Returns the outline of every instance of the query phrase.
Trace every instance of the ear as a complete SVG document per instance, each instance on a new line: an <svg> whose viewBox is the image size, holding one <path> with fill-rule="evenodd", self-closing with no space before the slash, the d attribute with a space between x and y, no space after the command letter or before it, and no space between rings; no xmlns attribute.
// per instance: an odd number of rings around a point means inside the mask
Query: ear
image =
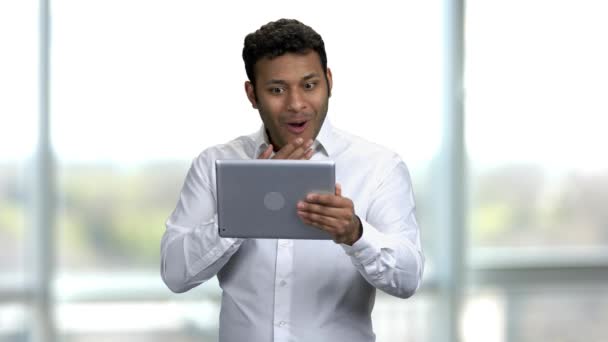
<svg viewBox="0 0 608 342"><path fill-rule="evenodd" d="M255 94L255 90L253 85L250 81L246 81L245 84L245 89L248 99L252 105L252 106L254 109L258 109L257 104L257 100Z"/></svg>
<svg viewBox="0 0 608 342"><path fill-rule="evenodd" d="M331 70L328 66L326 73L326 77L328 82L328 84L329 90L328 88L329 97L331 97L331 92L333 85L333 83Z"/></svg>

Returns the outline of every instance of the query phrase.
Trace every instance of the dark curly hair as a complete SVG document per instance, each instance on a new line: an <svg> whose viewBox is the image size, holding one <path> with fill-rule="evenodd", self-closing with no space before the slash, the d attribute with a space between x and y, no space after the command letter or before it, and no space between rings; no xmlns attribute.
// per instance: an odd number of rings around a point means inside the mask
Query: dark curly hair
<svg viewBox="0 0 608 342"><path fill-rule="evenodd" d="M281 19L276 21L267 23L254 32L249 34L245 37L243 52L242 54L245 65L246 72L250 82L255 86L255 76L254 67L256 62L261 59L267 57L272 58L280 56L286 53L304 53L310 50L317 52L320 58L323 72L327 73L327 58L322 37L310 27L294 19Z"/></svg>

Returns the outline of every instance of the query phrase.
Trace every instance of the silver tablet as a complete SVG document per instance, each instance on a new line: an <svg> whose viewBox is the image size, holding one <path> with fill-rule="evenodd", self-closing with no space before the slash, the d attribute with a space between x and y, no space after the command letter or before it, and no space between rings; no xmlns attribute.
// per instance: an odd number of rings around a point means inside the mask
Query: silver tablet
<svg viewBox="0 0 608 342"><path fill-rule="evenodd" d="M216 168L217 204L219 235L224 237L297 239L332 239L329 234L314 227L304 224L297 214L297 202L304 199L308 193L335 193L335 166L333 161L287 160L273 160L216 160Z"/></svg>

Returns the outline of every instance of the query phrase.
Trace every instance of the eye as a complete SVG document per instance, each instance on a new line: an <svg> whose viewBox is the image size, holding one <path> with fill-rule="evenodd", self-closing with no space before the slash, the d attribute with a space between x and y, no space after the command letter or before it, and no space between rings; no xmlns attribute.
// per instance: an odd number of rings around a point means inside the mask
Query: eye
<svg viewBox="0 0 608 342"><path fill-rule="evenodd" d="M304 85L304 87L305 89L310 90L316 87L316 82L309 82Z"/></svg>
<svg viewBox="0 0 608 342"><path fill-rule="evenodd" d="M281 94L285 91L284 88L278 87L273 87L268 90L273 94L277 95Z"/></svg>

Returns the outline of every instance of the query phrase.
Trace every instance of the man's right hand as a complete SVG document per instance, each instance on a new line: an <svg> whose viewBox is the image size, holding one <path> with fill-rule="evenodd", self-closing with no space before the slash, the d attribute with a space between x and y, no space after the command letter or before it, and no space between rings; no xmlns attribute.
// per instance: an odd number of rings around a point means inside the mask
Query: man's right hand
<svg viewBox="0 0 608 342"><path fill-rule="evenodd" d="M308 140L305 144L302 138L298 138L282 147L271 159L281 159L304 160L308 160L313 156L313 151L311 147L313 144L313 140ZM257 159L269 159L272 154L273 149L273 145L271 143L260 155Z"/></svg>

